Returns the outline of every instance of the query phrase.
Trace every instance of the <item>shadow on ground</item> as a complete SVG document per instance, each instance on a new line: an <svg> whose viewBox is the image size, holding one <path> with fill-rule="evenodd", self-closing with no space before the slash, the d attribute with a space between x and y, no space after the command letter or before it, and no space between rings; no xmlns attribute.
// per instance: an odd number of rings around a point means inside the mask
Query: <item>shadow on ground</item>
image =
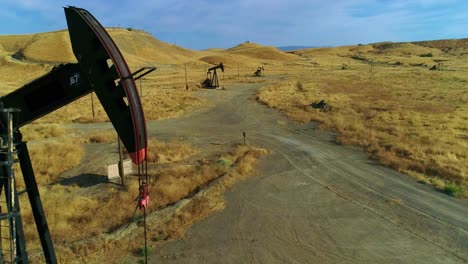
<svg viewBox="0 0 468 264"><path fill-rule="evenodd" d="M76 176L75 176L61 180L59 184L67 186L74 185L81 187L89 187L103 183L108 183L108 179L105 175L91 174L81 174Z"/></svg>

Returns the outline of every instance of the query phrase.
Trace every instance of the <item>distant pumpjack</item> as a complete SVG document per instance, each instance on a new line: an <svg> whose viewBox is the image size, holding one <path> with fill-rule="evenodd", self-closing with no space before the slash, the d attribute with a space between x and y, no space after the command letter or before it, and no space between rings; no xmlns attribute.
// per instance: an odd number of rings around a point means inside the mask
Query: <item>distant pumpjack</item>
<svg viewBox="0 0 468 264"><path fill-rule="evenodd" d="M431 70L435 70L442 71L443 69L443 63L439 62L438 63L437 65L433 65L430 69Z"/></svg>
<svg viewBox="0 0 468 264"><path fill-rule="evenodd" d="M219 83L216 70L219 69L221 69L223 73L224 71L224 67L222 63L222 61L220 64L209 69L208 69L207 73L207 77L202 83L202 87L205 88L215 88L219 87ZM213 71L213 73L210 72Z"/></svg>
<svg viewBox="0 0 468 264"><path fill-rule="evenodd" d="M259 66L255 72L254 71L254 76L257 77L262 77L263 75L264 68L262 65L260 68Z"/></svg>

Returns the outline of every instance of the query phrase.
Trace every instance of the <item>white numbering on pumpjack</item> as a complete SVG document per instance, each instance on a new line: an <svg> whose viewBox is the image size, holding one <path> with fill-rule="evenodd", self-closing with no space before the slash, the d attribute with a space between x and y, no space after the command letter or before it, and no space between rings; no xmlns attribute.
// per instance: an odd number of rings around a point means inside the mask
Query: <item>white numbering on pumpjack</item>
<svg viewBox="0 0 468 264"><path fill-rule="evenodd" d="M79 83L80 75L79 73L74 73L70 78L70 86L77 85Z"/></svg>

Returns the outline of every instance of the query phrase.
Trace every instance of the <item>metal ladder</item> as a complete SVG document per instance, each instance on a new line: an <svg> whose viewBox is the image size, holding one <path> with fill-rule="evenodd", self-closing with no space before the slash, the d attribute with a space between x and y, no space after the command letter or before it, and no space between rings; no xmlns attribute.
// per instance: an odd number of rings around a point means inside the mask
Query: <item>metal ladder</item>
<svg viewBox="0 0 468 264"><path fill-rule="evenodd" d="M15 157L19 154L15 148L14 139L13 115L19 112L19 109L9 108L0 108L0 198L0 263L28 263L28 259L26 251L23 228L21 218L19 202L13 166L19 160Z"/></svg>

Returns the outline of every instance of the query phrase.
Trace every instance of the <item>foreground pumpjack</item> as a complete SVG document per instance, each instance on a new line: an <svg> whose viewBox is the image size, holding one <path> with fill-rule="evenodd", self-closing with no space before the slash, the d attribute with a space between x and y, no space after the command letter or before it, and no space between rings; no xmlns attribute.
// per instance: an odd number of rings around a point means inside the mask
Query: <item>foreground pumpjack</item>
<svg viewBox="0 0 468 264"><path fill-rule="evenodd" d="M257 77L261 77L263 76L263 72L264 70L263 65L262 67L258 67L256 71L254 72L254 76Z"/></svg>
<svg viewBox="0 0 468 264"><path fill-rule="evenodd" d="M134 163L140 165L146 159L147 149L147 136L145 120L141 104L132 75L121 53L109 35L98 21L86 10L74 7L65 7L65 11L72 47L78 63L69 63L55 67L52 71L5 96L0 98L0 127L1 141L0 162L1 166L0 175L0 194L5 196L8 205L7 212L0 212L0 218L9 223L12 242L8 252L0 252L0 258L7 254L11 254L13 259L8 262L21 263L28 263L28 259L17 195L11 164L17 161L13 158L16 154L20 165L45 259L46 263L57 263L56 257L30 159L26 143L22 141L19 128L84 96L90 93L95 92L108 116Z"/></svg>
<svg viewBox="0 0 468 264"><path fill-rule="evenodd" d="M219 83L216 70L219 69L221 69L223 73L224 71L224 67L222 63L220 63L220 64L209 69L208 69L207 73L207 77L202 83L202 87L205 88L215 88L219 87ZM213 71L213 74L210 72Z"/></svg>

